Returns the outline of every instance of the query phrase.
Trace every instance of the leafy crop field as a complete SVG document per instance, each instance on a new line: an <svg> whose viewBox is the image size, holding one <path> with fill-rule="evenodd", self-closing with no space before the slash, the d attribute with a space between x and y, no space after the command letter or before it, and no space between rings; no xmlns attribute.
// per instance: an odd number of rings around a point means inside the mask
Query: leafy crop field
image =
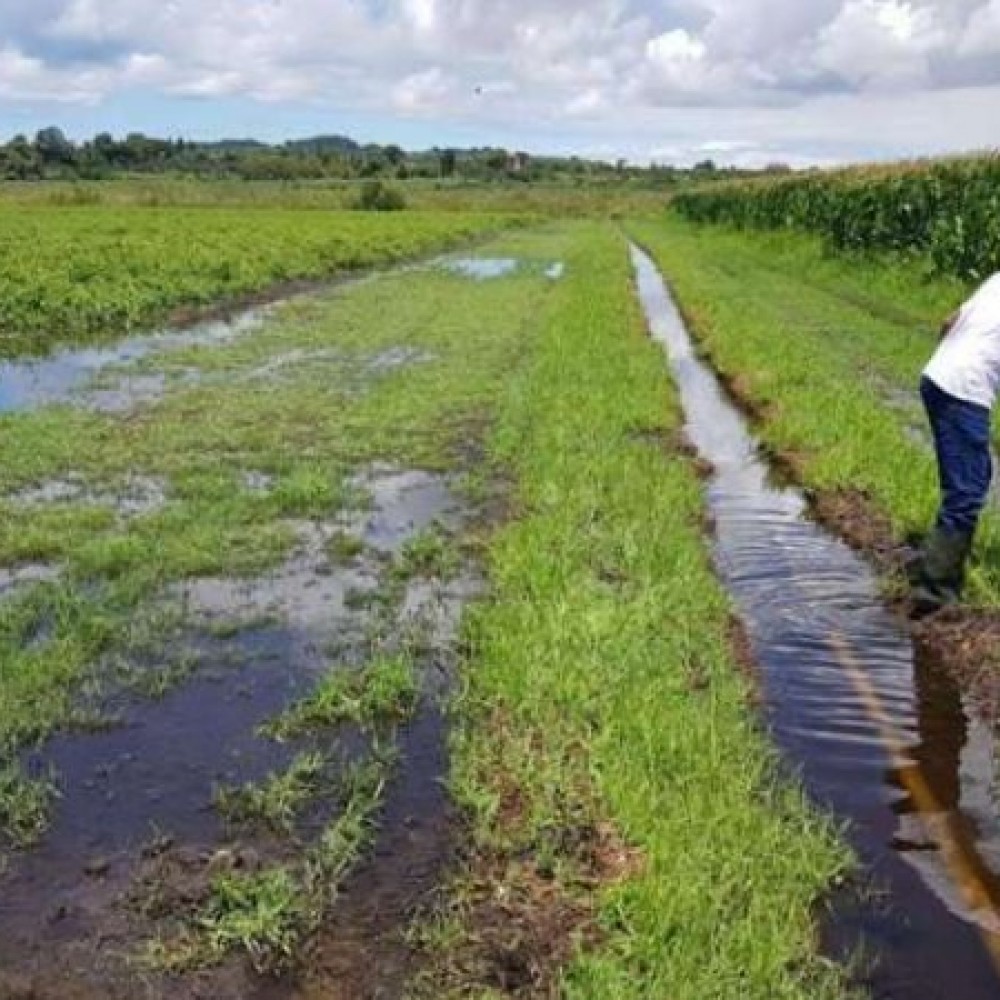
<svg viewBox="0 0 1000 1000"><path fill-rule="evenodd" d="M837 172L723 184L679 194L672 203L681 214L692 221L719 223L754 229L792 228L821 234L838 250L863 251L888 251L927 255L939 273L970 279L982 278L1000 268L1000 157L991 155L975 158L921 162L903 165L863 167Z"/></svg>
<svg viewBox="0 0 1000 1000"><path fill-rule="evenodd" d="M396 214L294 211L274 208L246 211L234 209L48 208L7 208L0 212L0 356L28 349L43 349L57 342L108 337L167 317L179 307L198 307L260 292L281 283L330 277L436 251L519 221L510 215L411 212Z"/></svg>

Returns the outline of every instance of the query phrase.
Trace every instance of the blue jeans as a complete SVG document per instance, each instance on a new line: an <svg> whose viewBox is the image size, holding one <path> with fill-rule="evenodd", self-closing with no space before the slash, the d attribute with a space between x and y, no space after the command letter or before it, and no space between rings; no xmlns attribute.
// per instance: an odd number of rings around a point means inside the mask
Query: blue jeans
<svg viewBox="0 0 1000 1000"><path fill-rule="evenodd" d="M921 383L921 395L931 424L939 469L942 504L936 524L939 528L952 532L973 533L987 500L993 471L990 446L991 414L987 408L957 398L940 389L931 379L924 377Z"/></svg>

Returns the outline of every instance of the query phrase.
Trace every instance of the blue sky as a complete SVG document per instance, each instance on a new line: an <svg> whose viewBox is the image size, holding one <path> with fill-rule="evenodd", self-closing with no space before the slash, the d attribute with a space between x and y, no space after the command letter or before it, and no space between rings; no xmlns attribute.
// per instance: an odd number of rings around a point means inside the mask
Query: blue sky
<svg viewBox="0 0 1000 1000"><path fill-rule="evenodd" d="M530 5L512 0L32 0L0 0L0 136L61 124L75 138L106 130L208 138L239 136L275 140L330 131L415 148L437 145L497 145L547 152L687 163L710 156L720 162L754 165L779 160L799 165L928 154L1000 146L1000 0L536 0Z"/></svg>

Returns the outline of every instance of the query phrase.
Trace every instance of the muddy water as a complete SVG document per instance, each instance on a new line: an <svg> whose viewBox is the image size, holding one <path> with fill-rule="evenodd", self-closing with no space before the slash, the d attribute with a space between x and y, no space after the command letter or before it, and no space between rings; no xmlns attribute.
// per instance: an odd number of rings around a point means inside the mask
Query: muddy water
<svg viewBox="0 0 1000 1000"><path fill-rule="evenodd" d="M375 620L378 612L363 599L375 596L408 541L432 525L460 532L469 514L441 475L377 464L353 478L352 487L369 498L364 509L327 523L297 524L298 544L283 566L256 580L191 580L167 595L186 609L189 626L162 656L194 655L199 669L156 700L118 699L121 723L102 733L60 735L22 760L30 772L52 772L60 791L50 828L37 848L10 858L9 871L0 874L0 998L131 1000L138 988L128 965L151 934L129 903L155 852L165 850L176 867L200 871L222 846L261 855L272 846L228 829L212 805L214 788L257 780L285 767L297 749L318 749L352 758L367 752L367 740L350 727L284 746L259 736L258 727L309 691L331 663L362 664L376 648L411 647L422 672L424 699L415 719L398 734L399 765L386 793L374 854L345 888L329 929L317 941L309 984L377 983L403 976L408 952L397 930L417 900L433 886L451 846L445 790L446 738L437 696L449 683L455 638L463 605L478 591L479 578L471 566L447 581L416 578L408 581L388 621ZM145 997L282 998L300 995L301 982L257 982L246 967L194 985L150 980L141 987ZM327 545L335 534L347 531L364 546L347 566L332 561ZM329 817L323 812L297 831L303 837ZM386 962L372 964L367 957L376 946ZM140 668L162 668L156 655ZM254 621L230 634L226 625Z"/></svg>
<svg viewBox="0 0 1000 1000"><path fill-rule="evenodd" d="M715 560L747 626L761 674L767 724L786 761L799 772L812 798L844 822L863 869L864 890L843 894L826 924L826 949L836 958L865 955L858 977L875 997L897 1000L980 999L1000 997L1000 879L1000 831L992 796L996 775L992 732L975 718L942 670L916 653L905 624L883 607L874 575L866 563L807 516L806 503L799 491L775 481L745 422L709 368L696 355L683 322L650 258L636 248L632 249L640 294L654 338L665 346L682 397L690 440L715 469L708 483L708 501L716 527Z"/></svg>

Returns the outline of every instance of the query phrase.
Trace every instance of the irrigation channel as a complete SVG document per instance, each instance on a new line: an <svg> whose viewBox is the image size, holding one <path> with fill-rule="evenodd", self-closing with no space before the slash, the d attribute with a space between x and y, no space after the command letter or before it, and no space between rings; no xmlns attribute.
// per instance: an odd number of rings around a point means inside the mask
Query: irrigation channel
<svg viewBox="0 0 1000 1000"><path fill-rule="evenodd" d="M728 397L711 368L700 359L660 273L643 250L631 248L640 294L653 338L665 347L680 391L691 442L712 466L707 498L715 527L715 563L745 622L760 671L765 720L784 758L799 773L812 799L846 824L846 833L861 862L865 885L834 901L824 927L825 949L836 960L860 958L857 978L876 998L985 1000L1000 995L1000 831L993 799L995 752L992 730L978 721L947 674L913 645L906 624L884 606L873 570L847 546L809 518L803 493L779 480L758 447L744 417Z"/></svg>

